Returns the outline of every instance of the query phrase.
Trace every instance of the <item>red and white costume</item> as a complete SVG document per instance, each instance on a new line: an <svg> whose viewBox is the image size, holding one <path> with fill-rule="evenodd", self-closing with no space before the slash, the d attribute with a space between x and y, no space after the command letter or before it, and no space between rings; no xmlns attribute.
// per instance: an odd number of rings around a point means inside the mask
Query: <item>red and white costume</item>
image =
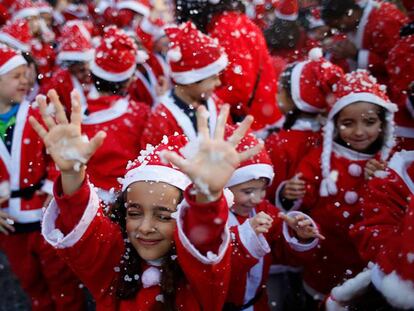
<svg viewBox="0 0 414 311"><path fill-rule="evenodd" d="M125 244L121 228L104 215L101 209L98 197L88 182L84 181L81 187L71 196L62 195L60 181L55 188L55 200L51 203L44 216L42 232L48 242L52 244L69 264L91 292L96 301L98 310L162 310L160 280L161 272L158 268L143 266L144 272L139 277L143 282L134 299L120 300L116 297L114 283L118 277L117 268L125 251ZM184 191L184 200L178 207L177 225L174 237L178 260L184 275L177 286L175 304L182 310L221 310L227 293L230 275L230 234L226 224L228 216L228 205L224 196L215 202L203 204L195 202L195 197L190 194L191 188ZM148 154L139 158L132 163L123 181L123 192L135 181L162 181L184 190L190 181L185 175L160 159L159 154L161 150L179 150L187 140L182 136L173 136ZM206 239L193 241L189 232L201 226L206 232ZM152 270L152 279L147 277Z"/></svg>
<svg viewBox="0 0 414 311"><path fill-rule="evenodd" d="M363 69L369 69L371 73L383 82L386 82L386 72L384 64L389 52L395 45L399 38L399 32L402 26L408 22L408 18L393 4L386 2L380 2L373 0L368 0L363 8L363 13L356 32L348 35L348 36L355 45L358 50L358 68Z"/></svg>
<svg viewBox="0 0 414 311"><path fill-rule="evenodd" d="M367 186L363 199L363 218L351 231L351 236L359 249L361 255L366 262L370 261L376 264L368 270L361 273L356 277L361 281L349 280L354 282L352 286L345 284L333 289L327 304L328 310L345 310L345 307L338 307L339 302L346 306L346 300L352 300L353 296L358 295L371 282L382 294L393 307L401 309L412 309L414 305L414 276L412 266L412 253L413 249L412 238L412 233L414 222L412 218L413 213L414 173L414 151L403 151L394 154L384 175L372 179Z"/></svg>

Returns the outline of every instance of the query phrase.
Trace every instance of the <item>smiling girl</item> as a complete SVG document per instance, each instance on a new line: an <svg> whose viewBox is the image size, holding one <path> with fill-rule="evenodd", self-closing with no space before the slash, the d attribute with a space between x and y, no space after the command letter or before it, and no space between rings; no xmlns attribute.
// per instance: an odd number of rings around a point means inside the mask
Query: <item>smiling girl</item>
<svg viewBox="0 0 414 311"><path fill-rule="evenodd" d="M383 170L393 144L393 114L396 106L389 101L384 89L365 71L360 70L345 75L336 85L334 89L335 104L331 107L323 130L324 136L323 146L309 154L300 164L295 177L287 181L281 195L286 199L294 201L320 225L321 232L326 237L313 256L309 256L304 263L304 274L305 288L310 295L318 300L323 299L332 287L362 270L366 265L348 236L349 230L361 218L360 195L362 186L378 171Z"/></svg>
<svg viewBox="0 0 414 311"><path fill-rule="evenodd" d="M222 190L238 164L258 152L263 145L258 145L239 154L235 149L252 122L252 117L247 117L227 141L223 139L225 123L230 109L225 105L219 115L213 138L210 138L207 122L206 110L203 106L198 110L197 119L201 144L189 162L175 153L187 144L185 136L172 136L155 148L150 148L128 166L126 175L122 180L122 192L118 200L118 224L112 222L103 213L97 196L86 175L84 165L79 165L79 158L88 161L103 142L106 133L99 132L89 142L82 138L80 128L81 118L79 96L73 94L71 122L67 120L62 106L55 97L50 98L56 109L56 121L47 115L44 101L38 101L47 130L32 118L31 124L43 140L61 173L60 178L56 181L54 191L55 199L45 212L42 230L45 239L57 249L59 253L69 264L95 298L99 310L221 310L227 291L230 273L229 266L230 255L229 232L226 226L228 207ZM198 186L189 186L191 180Z"/></svg>

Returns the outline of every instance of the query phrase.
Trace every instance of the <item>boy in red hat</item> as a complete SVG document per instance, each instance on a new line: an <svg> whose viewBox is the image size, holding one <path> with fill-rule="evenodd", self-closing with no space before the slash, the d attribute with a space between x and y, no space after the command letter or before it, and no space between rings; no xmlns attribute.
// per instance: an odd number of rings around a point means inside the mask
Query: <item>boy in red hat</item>
<svg viewBox="0 0 414 311"><path fill-rule="evenodd" d="M195 139L197 131L195 113L195 109L202 105L206 107L209 113L209 120L210 128L213 129L216 122L220 103L214 93L215 89L221 84L219 75L226 67L228 62L226 53L216 41L200 32L192 23L188 22L177 27L164 29L171 43L167 56L171 71L171 77L175 85L173 91L162 97L159 104L149 118L143 136L142 145L149 143L156 145L161 141L164 135L171 135L176 132L184 134L191 139Z"/></svg>
<svg viewBox="0 0 414 311"><path fill-rule="evenodd" d="M28 90L28 86L26 77L27 63L20 53L1 44L0 51L0 132L1 136L0 147L0 184L1 191L0 230L3 235L0 240L0 248L6 253L12 269L19 279L23 288L32 300L32 310L82 310L84 306L84 297L77 280L71 271L57 255L54 249L47 245L40 233L40 223L43 207L50 199L54 169L43 145L27 122L30 115L40 119L39 111L23 100Z"/></svg>

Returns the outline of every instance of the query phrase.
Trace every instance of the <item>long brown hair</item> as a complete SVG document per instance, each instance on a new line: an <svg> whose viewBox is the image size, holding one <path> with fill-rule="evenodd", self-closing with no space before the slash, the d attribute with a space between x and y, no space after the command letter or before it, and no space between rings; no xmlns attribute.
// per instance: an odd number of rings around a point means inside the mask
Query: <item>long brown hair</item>
<svg viewBox="0 0 414 311"><path fill-rule="evenodd" d="M141 281L142 269L142 259L128 239L126 229L126 190L118 196L116 201L111 208L109 212L109 217L121 227L123 236L125 243L125 252L121 260L119 268L119 274L115 284L116 288L116 295L119 300L127 300L135 297L142 285ZM161 293L163 297L163 304L162 309L166 311L176 311L175 305L176 291L180 281L185 276L176 258L176 252L174 244L169 252L165 256L160 268L161 272ZM182 198L177 201L180 202Z"/></svg>

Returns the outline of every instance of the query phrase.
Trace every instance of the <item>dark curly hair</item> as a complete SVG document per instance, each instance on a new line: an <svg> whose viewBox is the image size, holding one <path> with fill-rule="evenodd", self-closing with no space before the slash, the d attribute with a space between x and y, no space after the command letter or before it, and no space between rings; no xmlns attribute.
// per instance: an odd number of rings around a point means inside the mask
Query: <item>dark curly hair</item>
<svg viewBox="0 0 414 311"><path fill-rule="evenodd" d="M125 206L126 200L126 190L118 196L116 201L110 209L108 214L109 218L121 227L123 236L125 243L125 252L120 263L120 272L115 284L117 298L121 300L127 300L135 297L142 285L141 280L142 271L141 268L142 259L137 252L132 244L128 240L126 229L126 210ZM176 251L174 245L164 258L161 267L161 293L163 296L162 310L169 311L176 311L175 305L176 290L180 281L185 276L176 258ZM138 280L135 280L132 276L139 276ZM182 201L180 197L178 202Z"/></svg>
<svg viewBox="0 0 414 311"><path fill-rule="evenodd" d="M207 27L211 19L214 15L222 13L226 11L232 11L245 12L245 7L242 1L238 0L220 0L217 4L213 4L208 1L204 0L195 0L191 1L185 0L176 0L175 15L178 23L180 23L188 21L192 21L201 32L207 33Z"/></svg>

